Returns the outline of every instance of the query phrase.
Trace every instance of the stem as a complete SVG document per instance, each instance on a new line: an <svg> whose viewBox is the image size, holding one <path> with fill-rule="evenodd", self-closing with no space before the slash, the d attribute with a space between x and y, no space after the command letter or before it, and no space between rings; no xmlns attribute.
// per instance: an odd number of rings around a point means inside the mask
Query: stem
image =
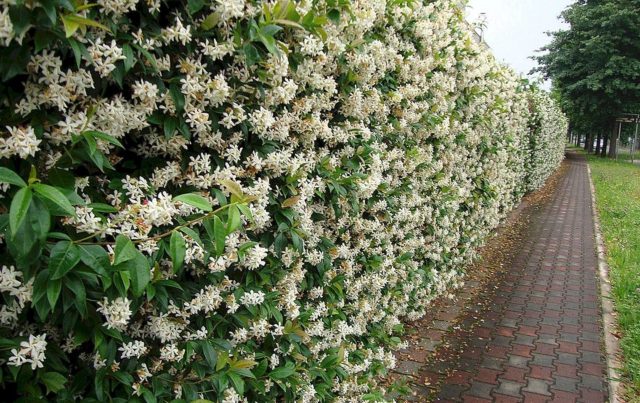
<svg viewBox="0 0 640 403"><path fill-rule="evenodd" d="M216 209L204 215L177 226L171 229L148 238L143 239L131 240L135 244L142 243L148 241L153 241L158 240L170 235L177 230L184 227L190 226L211 217L229 207L240 203L236 202L232 202ZM114 245L116 241L92 242L84 242L105 233L106 229L101 231L87 236L71 242L75 244L86 245Z"/></svg>

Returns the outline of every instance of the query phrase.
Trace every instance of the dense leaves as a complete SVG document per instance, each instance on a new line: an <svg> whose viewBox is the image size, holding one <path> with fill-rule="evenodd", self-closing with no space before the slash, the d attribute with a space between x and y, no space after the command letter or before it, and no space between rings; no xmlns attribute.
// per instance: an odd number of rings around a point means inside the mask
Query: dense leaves
<svg viewBox="0 0 640 403"><path fill-rule="evenodd" d="M94 4L81 1L41 0L34 2L4 2L0 8L0 226L0 294L0 379L5 400L114 402L199 401L377 401L386 396L376 380L395 365L393 350L401 347L402 321L423 316L434 298L462 284L464 266L473 259L478 246L526 191L540 186L561 160L566 121L548 95L526 84L475 42L457 1L319 0L315 1L175 0L100 0Z"/></svg>
<svg viewBox="0 0 640 403"><path fill-rule="evenodd" d="M569 29L552 33L552 42L543 49L546 53L536 58L541 65L540 69L547 77L552 79L564 109L568 114L575 129L584 133L595 133L603 131L616 133L613 121L624 113L637 113L640 108L640 40L637 34L640 30L640 0L581 0L575 2L562 13L561 18L569 25Z"/></svg>

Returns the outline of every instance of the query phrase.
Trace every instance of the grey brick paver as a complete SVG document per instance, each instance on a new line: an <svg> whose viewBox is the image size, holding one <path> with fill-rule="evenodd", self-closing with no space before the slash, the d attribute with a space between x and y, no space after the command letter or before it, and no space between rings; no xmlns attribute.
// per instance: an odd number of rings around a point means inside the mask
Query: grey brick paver
<svg viewBox="0 0 640 403"><path fill-rule="evenodd" d="M446 381L440 384L437 396L448 401L473 401L471 397L492 400L509 396L520 401L542 401L548 399L555 401L601 401L606 396L607 384L604 374L605 364L603 352L598 346L602 333L591 197L586 163L582 157L569 153L567 160L568 169L562 177L554 193L530 215L525 238L509 265L509 272L494 285L497 290L488 303L489 308L479 313L480 331L466 333L471 340L461 340L463 360L448 362L450 371L464 367L465 371L473 375L465 386L454 387ZM504 378L518 379L506 373L510 367L525 375L522 384ZM487 341L486 348L477 349L471 339L479 335ZM498 372L498 382L489 383L486 377L487 371ZM493 357L501 355L506 345L506 359ZM423 371L433 371L428 362ZM463 328L474 321L461 322ZM531 346L531 355L526 351L524 346ZM574 367L577 372L572 375L569 369ZM482 322L482 314L488 321Z"/></svg>

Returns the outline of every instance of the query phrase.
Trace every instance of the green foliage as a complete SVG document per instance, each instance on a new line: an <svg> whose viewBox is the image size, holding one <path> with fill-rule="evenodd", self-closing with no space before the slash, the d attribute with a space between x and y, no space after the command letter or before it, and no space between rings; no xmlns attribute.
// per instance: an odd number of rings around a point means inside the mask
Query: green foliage
<svg viewBox="0 0 640 403"><path fill-rule="evenodd" d="M474 249L527 189L537 186L557 165L558 135L544 119L566 122L543 93L530 89L472 42L457 3L422 1L295 1L221 0L105 1L98 4L64 0L8 1L0 10L0 119L0 221L3 313L0 334L1 383L6 400L30 401L145 402L235 401L237 394L250 401L381 400L385 397L372 380L388 371L404 318L420 317L433 297L459 281L464 264L472 259ZM533 110L545 116L528 121Z"/></svg>
<svg viewBox="0 0 640 403"><path fill-rule="evenodd" d="M622 113L637 112L640 108L640 39L637 34L640 30L640 0L580 0L571 5L560 16L571 27L567 30L552 33L552 42L542 50L548 52L536 58L541 66L540 70L549 78L553 79L553 84L562 101L562 105L576 129L589 133L600 130L610 129L613 120Z"/></svg>
<svg viewBox="0 0 640 403"><path fill-rule="evenodd" d="M590 156L589 160L596 193L596 202L604 238L612 285L612 292L617 313L617 321L622 332L621 344L626 372L626 380L631 387L629 395L637 394L640 388L640 234L637 229L640 218L640 167L629 163L604 160Z"/></svg>

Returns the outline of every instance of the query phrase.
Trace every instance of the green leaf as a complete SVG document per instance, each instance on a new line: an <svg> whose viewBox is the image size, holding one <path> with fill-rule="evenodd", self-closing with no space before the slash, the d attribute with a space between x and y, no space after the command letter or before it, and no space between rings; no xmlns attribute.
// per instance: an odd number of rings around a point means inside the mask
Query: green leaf
<svg viewBox="0 0 640 403"><path fill-rule="evenodd" d="M57 15L56 8L56 2L53 0L39 0L39 2L45 11L52 24L56 22Z"/></svg>
<svg viewBox="0 0 640 403"><path fill-rule="evenodd" d="M76 64L77 67L80 67L81 59L82 61L83 50L87 49L79 42L73 38L68 38L68 42L71 47L73 51Z"/></svg>
<svg viewBox="0 0 640 403"><path fill-rule="evenodd" d="M239 210L236 205L231 205L228 209L228 218L226 231L228 236L230 234L236 230L241 227L241 216Z"/></svg>
<svg viewBox="0 0 640 403"><path fill-rule="evenodd" d="M17 5L13 7L9 7L9 13L11 22L13 26L13 32L15 35L15 37L19 37L28 30L31 26L31 12L28 8L23 5Z"/></svg>
<svg viewBox="0 0 640 403"><path fill-rule="evenodd" d="M219 13L216 12L212 12L214 13L209 14L201 24L201 26L200 26L203 30L207 31L212 29L218 24L220 17Z"/></svg>
<svg viewBox="0 0 640 403"><path fill-rule="evenodd" d="M242 190L241 186L237 183L231 180L230 180L225 179L220 181L220 184L223 185L230 194L236 196L239 200L244 200L244 193Z"/></svg>
<svg viewBox="0 0 640 403"><path fill-rule="evenodd" d="M231 372L227 372L227 375L231 380L237 392L241 395L245 394L244 393L245 382L244 381L240 376L235 373L230 371Z"/></svg>
<svg viewBox="0 0 640 403"><path fill-rule="evenodd" d="M170 85L169 92L174 102L174 104L176 108L176 110L180 112L184 110L185 100L184 94L182 93L181 88L178 84L177 82L174 82Z"/></svg>
<svg viewBox="0 0 640 403"><path fill-rule="evenodd" d="M75 296L74 304L75 304L79 312L83 318L87 316L86 295L86 289L83 282L77 275L72 275L65 278L65 285L68 289L72 291Z"/></svg>
<svg viewBox="0 0 640 403"><path fill-rule="evenodd" d="M186 243L182 235L179 231L173 231L173 232L170 238L169 254L172 260L173 264L173 269L174 273L178 272L183 265L186 254Z"/></svg>
<svg viewBox="0 0 640 403"><path fill-rule="evenodd" d="M205 4L203 0L188 0L188 10L190 15L193 15L199 11L203 8Z"/></svg>
<svg viewBox="0 0 640 403"><path fill-rule="evenodd" d="M46 372L41 375L41 379L47 389L47 393L51 392L56 393L62 390L67 380L67 378L59 373L55 372Z"/></svg>
<svg viewBox="0 0 640 403"><path fill-rule="evenodd" d="M52 186L39 183L32 184L33 189L36 193L40 197L50 201L56 205L67 215L71 216L75 216L75 210L65 195L61 191L56 188Z"/></svg>
<svg viewBox="0 0 640 403"><path fill-rule="evenodd" d="M212 212L212 206L208 199L198 194L192 193L185 194L179 195L173 198L173 201L179 201L207 212Z"/></svg>
<svg viewBox="0 0 640 403"><path fill-rule="evenodd" d="M23 187L15 194L12 200L10 207L10 214L9 219L11 231L12 235L15 235L22 222L26 216L28 210L31 203L32 197L32 193L29 187Z"/></svg>
<svg viewBox="0 0 640 403"><path fill-rule="evenodd" d="M0 167L0 182L7 183L18 186L23 187L27 186L26 182L17 174L13 171L9 169L4 167Z"/></svg>
<svg viewBox="0 0 640 403"><path fill-rule="evenodd" d="M217 215L213 217L214 223L215 248L217 256L221 256L224 253L226 236L227 235L225 226L221 219Z"/></svg>
<svg viewBox="0 0 640 403"><path fill-rule="evenodd" d="M283 379L288 377L294 374L295 372L295 366L291 365L290 366L288 362L287 365L283 367L280 367L275 369L269 373L269 377L273 379Z"/></svg>
<svg viewBox="0 0 640 403"><path fill-rule="evenodd" d="M135 259L126 263L129 269L131 284L131 289L134 296L138 297L142 295L150 281L151 278L149 261L141 252L137 252Z"/></svg>
<svg viewBox="0 0 640 403"><path fill-rule="evenodd" d="M261 58L260 54L255 46L254 46L250 43L248 43L243 46L243 50L245 57L246 63L249 67L254 65L258 63L259 62Z"/></svg>
<svg viewBox="0 0 640 403"><path fill-rule="evenodd" d="M283 28L276 25L267 25L260 28L258 32L258 39L262 42L269 52L273 54L278 55L280 52L277 46L277 43L273 35L274 35Z"/></svg>
<svg viewBox="0 0 640 403"><path fill-rule="evenodd" d="M91 26L105 30L110 32L109 28L104 25L92 20L80 16L78 15L73 14L69 15L61 16L65 30L65 34L67 38L71 37L81 26Z"/></svg>
<svg viewBox="0 0 640 403"><path fill-rule="evenodd" d="M97 143L95 139L91 136L85 133L83 133L83 137L85 140L89 148L90 154L94 154L96 152L97 148Z"/></svg>
<svg viewBox="0 0 640 403"><path fill-rule="evenodd" d="M111 205L103 203L91 203L86 206L91 208L93 212L108 213L117 213L118 211L119 210Z"/></svg>
<svg viewBox="0 0 640 403"><path fill-rule="evenodd" d="M51 217L47 206L41 201L36 198L32 200L31 206L30 206L25 223L30 226L35 236L40 240L45 241L49 234L49 230L51 229Z"/></svg>
<svg viewBox="0 0 640 403"><path fill-rule="evenodd" d="M118 147L124 149L124 147L119 140L112 136L106 133L98 131L92 130L83 132L84 135L89 135L96 139L99 139L105 141Z"/></svg>
<svg viewBox="0 0 640 403"><path fill-rule="evenodd" d="M80 251L77 245L69 241L60 241L52 248L48 267L50 274L52 280L60 279L74 267L75 267L80 260Z"/></svg>
<svg viewBox="0 0 640 403"><path fill-rule="evenodd" d="M26 73L27 65L30 59L30 47L26 43L21 46L16 46L15 40L10 47L0 47L0 74L4 82L18 75Z"/></svg>
<svg viewBox="0 0 640 403"><path fill-rule="evenodd" d="M52 309L54 308L59 297L62 285L62 280L58 279L59 280L49 280L47 283L47 299Z"/></svg>
<svg viewBox="0 0 640 403"><path fill-rule="evenodd" d="M80 255L81 261L90 268L97 274L104 276L107 276L107 271L110 265L109 255L102 246L96 245L79 245Z"/></svg>
<svg viewBox="0 0 640 403"><path fill-rule="evenodd" d="M129 238L123 235L118 235L116 238L116 242L114 254L114 259L113 264L114 266L119 264L136 258L137 250L135 246Z"/></svg>
<svg viewBox="0 0 640 403"><path fill-rule="evenodd" d="M34 37L35 49L36 53L40 53L42 50L47 48L53 43L57 40L57 37L53 35L49 32L41 30L39 30L35 33Z"/></svg>
<svg viewBox="0 0 640 403"><path fill-rule="evenodd" d="M208 341L203 341L201 344L203 354L205 358L205 359L211 368L215 368L217 363L217 353Z"/></svg>
<svg viewBox="0 0 640 403"><path fill-rule="evenodd" d="M133 50L129 44L124 44L122 47L123 54L125 57L124 64L125 72L127 72L135 65L136 61L133 51Z"/></svg>
<svg viewBox="0 0 640 403"><path fill-rule="evenodd" d="M65 36L68 38L72 37L75 32L79 29L80 25L77 21L75 21L72 19L68 19L69 16L63 16L61 17L65 31Z"/></svg>

